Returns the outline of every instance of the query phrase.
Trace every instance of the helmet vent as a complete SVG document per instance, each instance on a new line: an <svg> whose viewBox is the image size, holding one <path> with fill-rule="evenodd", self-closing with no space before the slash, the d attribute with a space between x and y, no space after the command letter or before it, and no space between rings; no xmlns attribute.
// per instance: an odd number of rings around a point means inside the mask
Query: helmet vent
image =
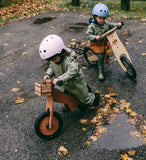
<svg viewBox="0 0 146 160"><path fill-rule="evenodd" d="M103 11L106 12L106 11L107 10Z"/></svg>
<svg viewBox="0 0 146 160"><path fill-rule="evenodd" d="M102 12L102 10L99 11Z"/></svg>
<svg viewBox="0 0 146 160"><path fill-rule="evenodd" d="M46 50L43 51L46 52Z"/></svg>

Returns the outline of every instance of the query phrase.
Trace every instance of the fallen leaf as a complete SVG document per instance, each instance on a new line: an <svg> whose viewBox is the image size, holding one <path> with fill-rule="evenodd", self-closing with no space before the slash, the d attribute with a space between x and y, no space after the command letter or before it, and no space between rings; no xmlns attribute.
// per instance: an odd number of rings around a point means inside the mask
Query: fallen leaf
<svg viewBox="0 0 146 160"><path fill-rule="evenodd" d="M4 69L7 71L8 71L11 69L9 68Z"/></svg>
<svg viewBox="0 0 146 160"><path fill-rule="evenodd" d="M25 56L23 55L28 55L28 53L27 52L23 52L22 55Z"/></svg>
<svg viewBox="0 0 146 160"><path fill-rule="evenodd" d="M137 120L137 118L128 118L127 121L127 123L130 123L131 125L135 125Z"/></svg>
<svg viewBox="0 0 146 160"><path fill-rule="evenodd" d="M18 151L18 149L15 149L14 152L17 153Z"/></svg>
<svg viewBox="0 0 146 160"><path fill-rule="evenodd" d="M143 135L146 136L146 129L143 129L142 132Z"/></svg>
<svg viewBox="0 0 146 160"><path fill-rule="evenodd" d="M129 33L127 32L124 32L120 34L124 35L127 35Z"/></svg>
<svg viewBox="0 0 146 160"><path fill-rule="evenodd" d="M38 41L34 41L34 44L38 44L40 42Z"/></svg>
<svg viewBox="0 0 146 160"><path fill-rule="evenodd" d="M130 131L130 135L134 137L136 139L141 137L140 133L137 131Z"/></svg>
<svg viewBox="0 0 146 160"><path fill-rule="evenodd" d="M126 45L130 44L128 43L130 42L125 42Z"/></svg>
<svg viewBox="0 0 146 160"><path fill-rule="evenodd" d="M146 56L146 53L143 53L140 55L145 56Z"/></svg>
<svg viewBox="0 0 146 160"><path fill-rule="evenodd" d="M90 139L93 141L97 141L98 139L98 137L96 136L90 136Z"/></svg>
<svg viewBox="0 0 146 160"><path fill-rule="evenodd" d="M59 146L61 147L57 150L60 152L65 156L69 153L67 149L63 146Z"/></svg>
<svg viewBox="0 0 146 160"><path fill-rule="evenodd" d="M145 146L146 144L146 137L142 138L141 139L141 140Z"/></svg>
<svg viewBox="0 0 146 160"><path fill-rule="evenodd" d="M134 156L136 152L135 150L130 150L127 152L129 156Z"/></svg>
<svg viewBox="0 0 146 160"><path fill-rule="evenodd" d="M21 82L20 81L16 81L16 83L20 84Z"/></svg>
<svg viewBox="0 0 146 160"><path fill-rule="evenodd" d="M141 21L146 21L146 18L142 18Z"/></svg>
<svg viewBox="0 0 146 160"><path fill-rule="evenodd" d="M82 124L86 124L87 125L91 123L90 120L86 119L81 119L80 122Z"/></svg>
<svg viewBox="0 0 146 160"><path fill-rule="evenodd" d="M98 128L98 133L102 135L106 133L107 132L107 128L101 126L101 127Z"/></svg>
<svg viewBox="0 0 146 160"><path fill-rule="evenodd" d="M123 160L127 160L128 156L127 154L121 154L121 158L119 159Z"/></svg>
<svg viewBox="0 0 146 160"><path fill-rule="evenodd" d="M126 102L126 100L120 100L120 108L122 109L127 108L132 104L130 102Z"/></svg>
<svg viewBox="0 0 146 160"><path fill-rule="evenodd" d="M87 140L86 143L88 145L92 144L91 143L91 141Z"/></svg>
<svg viewBox="0 0 146 160"><path fill-rule="evenodd" d="M55 26L50 26L50 28L55 28Z"/></svg>
<svg viewBox="0 0 146 160"><path fill-rule="evenodd" d="M131 113L132 112L132 108L128 108L128 107L125 109L126 113Z"/></svg>
<svg viewBox="0 0 146 160"><path fill-rule="evenodd" d="M5 33L6 36L10 35L12 33Z"/></svg>
<svg viewBox="0 0 146 160"><path fill-rule="evenodd" d="M83 132L84 131L88 130L86 128L82 128Z"/></svg>
<svg viewBox="0 0 146 160"><path fill-rule="evenodd" d="M5 42L4 46L8 46L7 42L6 44Z"/></svg>
<svg viewBox="0 0 146 160"><path fill-rule="evenodd" d="M138 114L134 111L133 110L130 114L130 116L136 116Z"/></svg>
<svg viewBox="0 0 146 160"><path fill-rule="evenodd" d="M113 97L117 97L119 95L114 92L110 92L110 96Z"/></svg>
<svg viewBox="0 0 146 160"><path fill-rule="evenodd" d="M14 100L15 104L23 103L24 102L24 98L22 97L18 97L18 98Z"/></svg>
<svg viewBox="0 0 146 160"><path fill-rule="evenodd" d="M12 92L16 92L20 91L20 88L14 88L10 91Z"/></svg>

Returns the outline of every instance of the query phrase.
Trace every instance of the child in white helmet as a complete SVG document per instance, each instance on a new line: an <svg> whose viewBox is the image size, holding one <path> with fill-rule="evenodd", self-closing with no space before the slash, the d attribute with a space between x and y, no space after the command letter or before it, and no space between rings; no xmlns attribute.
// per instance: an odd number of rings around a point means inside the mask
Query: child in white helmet
<svg viewBox="0 0 146 160"><path fill-rule="evenodd" d="M91 49L98 57L98 61L99 73L99 77L98 75L99 80L104 80L103 69L104 62L105 48L107 42L106 39L104 39L99 42L97 41L99 40L101 35L111 29L118 25L118 26L122 26L122 24L121 22L117 23L113 23L109 21L106 19L109 15L109 11L108 7L104 4L103 3L99 3L95 5L92 12L93 18L94 19L89 19L89 25L85 35L88 40Z"/></svg>
<svg viewBox="0 0 146 160"><path fill-rule="evenodd" d="M46 72L46 75L44 76L44 80L46 80L46 78L52 78L54 75L55 77L53 80L53 84L56 85L58 81L62 81L63 85L62 86L58 86L58 89L63 92L69 94L73 96L86 106L98 106L99 102L100 95L89 92L88 89L85 79L85 78L78 63L74 57L76 56L75 52L70 49L66 47L62 39L62 38L57 35L51 34L44 38L40 45L39 51L41 59L44 59L50 62L50 65ZM64 108L64 111L70 110L66 106L66 110Z"/></svg>

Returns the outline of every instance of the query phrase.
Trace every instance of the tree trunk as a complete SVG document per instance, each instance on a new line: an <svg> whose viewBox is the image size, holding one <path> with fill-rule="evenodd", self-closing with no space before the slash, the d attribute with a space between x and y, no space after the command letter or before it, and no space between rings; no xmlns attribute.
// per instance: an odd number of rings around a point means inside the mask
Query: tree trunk
<svg viewBox="0 0 146 160"><path fill-rule="evenodd" d="M72 5L75 6L79 6L80 4L80 0L72 0Z"/></svg>
<svg viewBox="0 0 146 160"><path fill-rule="evenodd" d="M130 0L121 0L121 9L124 10L129 11L130 9Z"/></svg>
<svg viewBox="0 0 146 160"><path fill-rule="evenodd" d="M0 0L0 9L3 5L2 4L2 0Z"/></svg>

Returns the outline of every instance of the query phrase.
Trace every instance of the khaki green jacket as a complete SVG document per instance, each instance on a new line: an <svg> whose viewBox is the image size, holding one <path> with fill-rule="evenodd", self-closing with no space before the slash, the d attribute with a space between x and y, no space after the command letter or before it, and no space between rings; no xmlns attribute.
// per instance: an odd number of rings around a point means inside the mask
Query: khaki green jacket
<svg viewBox="0 0 146 160"><path fill-rule="evenodd" d="M116 23L111 22L107 20L104 21L106 22L102 25L100 25L93 23L89 24L88 28L86 32L85 36L88 40L89 45L90 43L95 41L96 40L96 36L99 35L101 35L111 29L115 27L116 25Z"/></svg>
<svg viewBox="0 0 146 160"><path fill-rule="evenodd" d="M89 105L92 105L93 102L95 97L93 93L88 93L88 90L84 75L83 74L80 67L78 63L74 57L69 55L65 55L67 56L62 57L62 61L61 64L56 64L52 62L50 62L50 66L47 71L46 74L50 75L51 77L54 76L55 76L64 82L63 86L59 87L59 88L62 92L66 91L72 95L74 95L81 103Z"/></svg>

